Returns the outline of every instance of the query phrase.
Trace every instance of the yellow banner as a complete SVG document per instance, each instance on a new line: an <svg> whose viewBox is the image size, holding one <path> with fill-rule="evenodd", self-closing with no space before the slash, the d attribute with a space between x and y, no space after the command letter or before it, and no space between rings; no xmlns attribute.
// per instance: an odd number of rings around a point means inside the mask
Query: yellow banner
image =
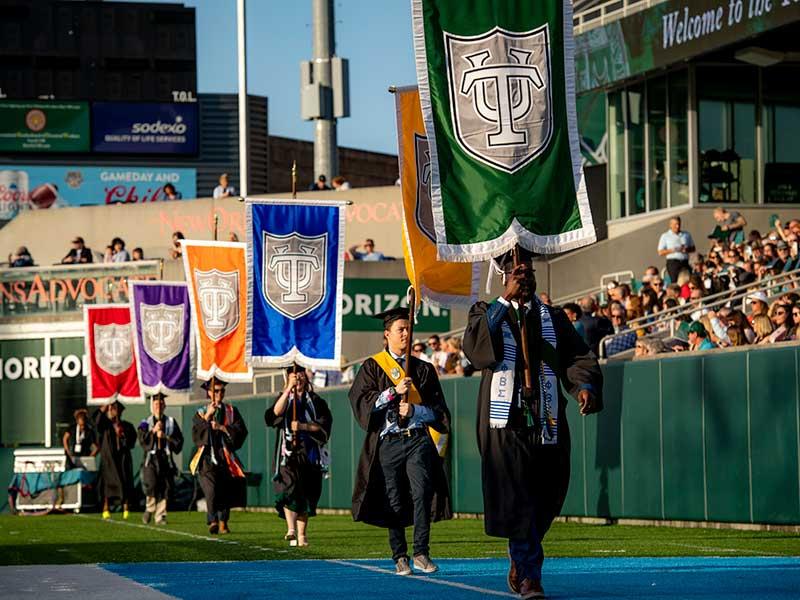
<svg viewBox="0 0 800 600"><path fill-rule="evenodd" d="M476 301L480 268L480 263L452 263L440 261L437 253L430 188L430 154L421 111L418 88L414 87L398 88L395 94L398 137L400 176L403 200L404 224L404 256L408 278L418 292L417 298L431 304L444 306L469 305Z"/></svg>

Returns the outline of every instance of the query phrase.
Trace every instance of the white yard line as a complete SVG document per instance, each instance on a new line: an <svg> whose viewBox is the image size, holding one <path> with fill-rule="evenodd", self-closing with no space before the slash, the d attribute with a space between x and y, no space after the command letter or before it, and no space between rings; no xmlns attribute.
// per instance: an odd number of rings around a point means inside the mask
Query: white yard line
<svg viewBox="0 0 800 600"><path fill-rule="evenodd" d="M673 542L660 542L665 545L700 550L708 552L716 552L729 554L742 553L764 556L792 556L788 554L775 552L766 552L760 551L729 548L723 548L698 545Z"/></svg>
<svg viewBox="0 0 800 600"><path fill-rule="evenodd" d="M424 582L432 584L441 585L474 592L479 594L505 597L518 598L518 595L507 592L504 592L441 579L419 576L421 577L414 577L414 581ZM399 577L391 570L365 564L336 559L329 559L325 562L358 568L373 572L391 575L395 577Z"/></svg>

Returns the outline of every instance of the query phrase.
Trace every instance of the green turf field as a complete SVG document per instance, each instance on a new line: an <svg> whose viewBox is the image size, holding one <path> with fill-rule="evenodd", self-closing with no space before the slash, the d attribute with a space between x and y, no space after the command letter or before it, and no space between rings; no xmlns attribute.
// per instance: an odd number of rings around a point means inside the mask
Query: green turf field
<svg viewBox="0 0 800 600"><path fill-rule="evenodd" d="M233 534L226 536L209 536L201 513L171 513L166 527L142 526L138 512L125 523L117 513L111 522L103 522L98 515L53 515L41 517L0 516L0 565L93 563L106 562L252 560L299 558L380 558L389 556L386 531L354 522L348 516L319 516L311 520L308 548L290 548L283 540L284 522L272 513L233 513L230 524ZM657 556L779 556L800 555L800 536L791 533L655 527L585 525L556 523L545 540L545 551L550 557ZM506 553L505 541L486 537L480 520L454 520L433 525L432 552L433 557L504 557Z"/></svg>

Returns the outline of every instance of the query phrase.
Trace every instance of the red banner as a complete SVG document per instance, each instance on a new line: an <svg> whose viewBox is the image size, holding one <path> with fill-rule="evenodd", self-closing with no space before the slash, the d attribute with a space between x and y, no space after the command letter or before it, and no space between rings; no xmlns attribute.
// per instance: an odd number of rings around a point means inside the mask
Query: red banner
<svg viewBox="0 0 800 600"><path fill-rule="evenodd" d="M89 361L89 376L87 380L87 404L104 404L116 398L129 403L144 403L140 390L134 351L130 307L127 303L112 305L84 305L85 345Z"/></svg>

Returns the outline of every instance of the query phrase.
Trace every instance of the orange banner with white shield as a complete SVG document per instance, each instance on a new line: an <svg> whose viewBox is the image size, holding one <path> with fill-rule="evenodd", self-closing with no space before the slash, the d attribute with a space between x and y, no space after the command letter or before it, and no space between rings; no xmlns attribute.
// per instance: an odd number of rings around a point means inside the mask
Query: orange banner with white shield
<svg viewBox="0 0 800 600"><path fill-rule="evenodd" d="M209 380L213 377L228 382L248 382L252 380L252 370L245 360L247 293L246 243L181 240L186 279L189 284L189 294L197 347L197 378L203 380Z"/></svg>

